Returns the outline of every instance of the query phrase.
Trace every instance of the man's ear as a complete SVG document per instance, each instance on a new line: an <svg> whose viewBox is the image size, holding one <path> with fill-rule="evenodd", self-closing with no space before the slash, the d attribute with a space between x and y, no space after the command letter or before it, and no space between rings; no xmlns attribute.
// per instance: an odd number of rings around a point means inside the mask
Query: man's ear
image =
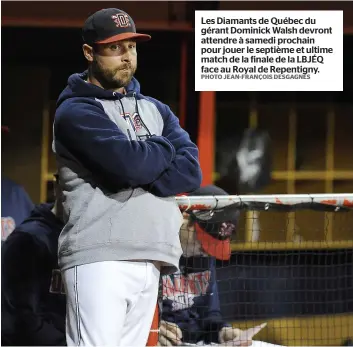
<svg viewBox="0 0 353 347"><path fill-rule="evenodd" d="M82 47L83 51L83 53L85 57L88 62L92 62L93 60L94 53L93 52L93 47L90 46L86 44L85 43Z"/></svg>

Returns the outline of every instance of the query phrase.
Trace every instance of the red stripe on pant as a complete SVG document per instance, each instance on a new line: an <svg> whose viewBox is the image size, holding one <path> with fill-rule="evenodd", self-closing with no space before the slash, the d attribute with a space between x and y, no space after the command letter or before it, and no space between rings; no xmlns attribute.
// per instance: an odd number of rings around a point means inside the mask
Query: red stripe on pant
<svg viewBox="0 0 353 347"><path fill-rule="evenodd" d="M158 305L157 303L156 307L152 323L149 335L146 346L157 346L158 340L159 319L159 310Z"/></svg>

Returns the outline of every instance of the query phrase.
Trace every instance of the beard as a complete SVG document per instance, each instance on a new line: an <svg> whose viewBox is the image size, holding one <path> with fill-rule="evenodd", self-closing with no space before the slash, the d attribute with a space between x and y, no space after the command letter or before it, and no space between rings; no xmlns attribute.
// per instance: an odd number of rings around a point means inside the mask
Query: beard
<svg viewBox="0 0 353 347"><path fill-rule="evenodd" d="M90 68L92 74L98 81L104 89L109 90L113 90L125 87L129 84L136 71L136 66L132 66L131 64L126 63L117 68L107 68L103 67L101 63L95 58L94 59Z"/></svg>

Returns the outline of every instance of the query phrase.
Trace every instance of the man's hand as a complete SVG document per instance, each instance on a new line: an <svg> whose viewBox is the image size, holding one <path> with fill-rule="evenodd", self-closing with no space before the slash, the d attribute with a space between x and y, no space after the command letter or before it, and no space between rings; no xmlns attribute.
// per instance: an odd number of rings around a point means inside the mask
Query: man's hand
<svg viewBox="0 0 353 347"><path fill-rule="evenodd" d="M234 346L252 346L252 340L253 336L260 332L268 323L264 323L262 324L246 330L242 330L230 327L223 327L219 333L219 342L225 345Z"/></svg>
<svg viewBox="0 0 353 347"><path fill-rule="evenodd" d="M219 342L222 344L228 341L232 341L235 339L240 338L243 331L239 329L230 327L225 327L221 329L219 333ZM251 346L252 342L252 341L243 340L239 342L241 343L236 345L240 346Z"/></svg>
<svg viewBox="0 0 353 347"><path fill-rule="evenodd" d="M182 332L180 328L179 328L177 324L169 322L162 320L160 324L160 328L158 345L161 346L172 346L181 345L182 343Z"/></svg>

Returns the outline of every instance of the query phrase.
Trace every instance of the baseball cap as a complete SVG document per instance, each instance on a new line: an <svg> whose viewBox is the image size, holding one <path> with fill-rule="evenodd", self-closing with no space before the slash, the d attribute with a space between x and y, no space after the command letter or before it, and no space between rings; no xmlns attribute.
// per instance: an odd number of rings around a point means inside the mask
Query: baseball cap
<svg viewBox="0 0 353 347"><path fill-rule="evenodd" d="M234 206L230 205L220 209L209 211L194 210L189 212L191 219L195 222L196 236L202 247L205 252L219 260L230 260L231 248L230 240L232 235L235 231L238 222L240 211ZM230 195L219 187L214 185L208 185L199 188L187 196L224 195Z"/></svg>
<svg viewBox="0 0 353 347"><path fill-rule="evenodd" d="M106 9L102 9L89 16L85 22L82 30L82 34L84 42L90 45L95 44L111 43L112 42L129 39L133 39L140 42L143 41L147 41L151 39L151 35L137 33L134 21L132 19L127 13L119 9L113 8Z"/></svg>

